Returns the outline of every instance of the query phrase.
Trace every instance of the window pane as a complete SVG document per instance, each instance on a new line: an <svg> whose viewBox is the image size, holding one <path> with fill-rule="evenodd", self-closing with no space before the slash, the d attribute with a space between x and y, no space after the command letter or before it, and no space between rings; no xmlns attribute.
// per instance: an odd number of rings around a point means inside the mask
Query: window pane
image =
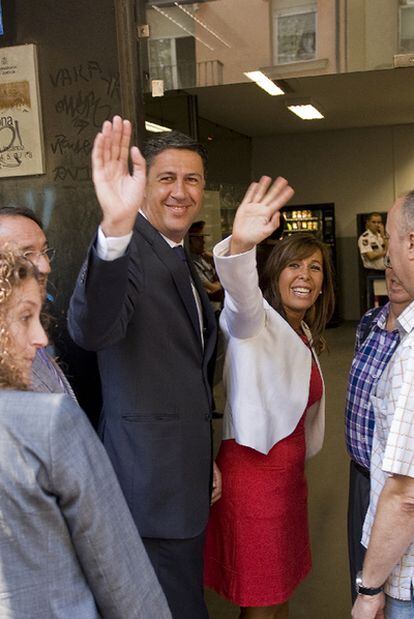
<svg viewBox="0 0 414 619"><path fill-rule="evenodd" d="M302 13L294 13L277 16L277 21L278 63L280 64L303 60L315 59L316 35L316 10Z"/></svg>
<svg viewBox="0 0 414 619"><path fill-rule="evenodd" d="M400 51L414 51L414 7L400 7Z"/></svg>

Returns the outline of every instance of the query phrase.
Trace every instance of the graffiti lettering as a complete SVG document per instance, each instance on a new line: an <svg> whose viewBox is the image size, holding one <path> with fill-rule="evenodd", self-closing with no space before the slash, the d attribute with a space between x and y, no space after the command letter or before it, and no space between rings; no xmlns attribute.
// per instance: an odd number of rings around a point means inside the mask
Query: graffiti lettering
<svg viewBox="0 0 414 619"><path fill-rule="evenodd" d="M70 180L75 181L91 181L91 174L89 166L79 166L71 168L66 167L62 166L58 166L53 170L55 181L59 180L62 181Z"/></svg>
<svg viewBox="0 0 414 619"><path fill-rule="evenodd" d="M95 96L94 92L92 90L86 95L80 92L76 95L66 95L56 103L55 108L57 113L63 113L69 116L75 120L82 119L83 121L88 120L96 128L100 128L102 124L111 114L111 106L101 102L101 98ZM78 134L80 134L85 125L79 128Z"/></svg>
<svg viewBox="0 0 414 619"><path fill-rule="evenodd" d="M82 141L78 138L76 141L72 141L67 137L63 134L59 134L55 136L55 142L51 144L51 148L53 153L59 152L59 154L64 154L64 152L71 151L76 154L83 154L89 156L92 149L92 146L89 140L86 139Z"/></svg>
<svg viewBox="0 0 414 619"><path fill-rule="evenodd" d="M114 77L107 77L101 76L101 80L105 82L107 85L107 89L106 93L111 99L115 96L118 100L120 97L120 92L119 75L118 75Z"/></svg>
<svg viewBox="0 0 414 619"><path fill-rule="evenodd" d="M78 117L76 117L73 121L72 123L74 128L77 129L79 129L78 134L79 135L85 128L89 126L89 122L82 119Z"/></svg>
<svg viewBox="0 0 414 619"><path fill-rule="evenodd" d="M99 63L95 61L89 61L86 65L81 64L79 65L67 68L62 68L57 71L55 75L50 75L51 84L55 87L62 87L71 86L75 83L83 81L88 83L98 75L102 73Z"/></svg>

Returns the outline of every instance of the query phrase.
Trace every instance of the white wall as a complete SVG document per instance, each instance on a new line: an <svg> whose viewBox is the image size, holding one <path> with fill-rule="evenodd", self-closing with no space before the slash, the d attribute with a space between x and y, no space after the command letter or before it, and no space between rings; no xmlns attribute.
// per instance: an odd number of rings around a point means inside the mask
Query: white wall
<svg viewBox="0 0 414 619"><path fill-rule="evenodd" d="M342 316L346 319L359 319L357 278L358 274L358 255L356 247L356 213L388 210L398 195L414 187L414 125L393 127L380 127L255 138L253 142L252 170L254 178L264 174L285 176L295 189L296 193L293 199L296 204L334 202L336 211L336 233L338 238L339 288L340 286Z"/></svg>
<svg viewBox="0 0 414 619"><path fill-rule="evenodd" d="M398 53L398 30L399 0L347 0L345 7L347 50L347 71L359 71L393 67L393 55Z"/></svg>

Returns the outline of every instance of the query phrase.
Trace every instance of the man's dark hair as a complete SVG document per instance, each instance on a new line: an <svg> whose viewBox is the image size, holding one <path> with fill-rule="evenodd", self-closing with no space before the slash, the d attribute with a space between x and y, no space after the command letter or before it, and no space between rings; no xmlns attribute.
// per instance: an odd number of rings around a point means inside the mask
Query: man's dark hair
<svg viewBox="0 0 414 619"><path fill-rule="evenodd" d="M0 217L25 217L32 220L35 223L43 230L43 226L40 220L30 208L23 206L4 206L0 208Z"/></svg>
<svg viewBox="0 0 414 619"><path fill-rule="evenodd" d="M142 150L143 157L145 158L148 168L150 167L155 157L165 150L171 149L188 150L195 152L201 157L205 176L207 172L208 156L206 148L201 144L197 142L192 138L178 131L160 133L155 136L145 140Z"/></svg>

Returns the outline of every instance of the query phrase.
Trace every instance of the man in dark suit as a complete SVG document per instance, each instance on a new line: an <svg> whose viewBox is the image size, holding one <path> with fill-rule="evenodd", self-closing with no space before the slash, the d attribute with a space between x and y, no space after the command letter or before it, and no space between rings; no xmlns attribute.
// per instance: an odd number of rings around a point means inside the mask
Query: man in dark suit
<svg viewBox="0 0 414 619"><path fill-rule="evenodd" d="M184 236L200 210L204 187L206 154L203 147L184 135L173 132L148 141L143 150L146 162L136 147L131 147L132 174L127 170L131 130L130 122L115 116L112 122L106 121L96 139L92 155L93 181L104 216L80 273L69 311L69 330L76 343L84 348L97 351L103 391L103 407L100 424L100 435L111 459L135 521L175 619L204 619L208 617L202 586L202 551L210 501L218 499L221 489L220 474L211 461L211 390L208 380L208 366L216 342L216 323L206 294L182 245Z"/></svg>

